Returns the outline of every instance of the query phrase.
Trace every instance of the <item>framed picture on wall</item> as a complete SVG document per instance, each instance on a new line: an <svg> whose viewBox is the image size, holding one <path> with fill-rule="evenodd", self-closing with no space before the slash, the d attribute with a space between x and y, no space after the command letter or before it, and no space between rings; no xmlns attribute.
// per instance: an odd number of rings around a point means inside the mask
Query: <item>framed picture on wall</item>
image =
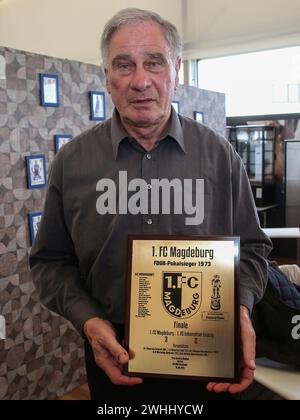
<svg viewBox="0 0 300 420"><path fill-rule="evenodd" d="M29 225L30 237L31 241L31 245L33 245L35 239L39 228L42 216L42 212L40 211L36 212L32 212L28 214Z"/></svg>
<svg viewBox="0 0 300 420"><path fill-rule="evenodd" d="M197 122L202 123L203 123L204 119L204 117L203 119L204 115L203 112L198 111L194 111L194 118Z"/></svg>
<svg viewBox="0 0 300 420"><path fill-rule="evenodd" d="M40 73L40 93L41 105L46 107L51 106L55 107L60 105L59 104L59 80L57 75L53 74L44 73Z"/></svg>
<svg viewBox="0 0 300 420"><path fill-rule="evenodd" d="M31 189L36 188L40 188L45 187L47 182L46 169L46 163L44 155L31 155L25 157L26 161L27 179L28 188Z"/></svg>
<svg viewBox="0 0 300 420"><path fill-rule="evenodd" d="M94 91L90 91L90 116L91 120L105 120L105 94L104 92Z"/></svg>
<svg viewBox="0 0 300 420"><path fill-rule="evenodd" d="M179 105L179 101L172 101L172 105L176 112L179 113L179 108L180 110Z"/></svg>
<svg viewBox="0 0 300 420"><path fill-rule="evenodd" d="M68 134L57 134L53 137L55 137L55 152L57 153L63 145L71 141L72 139L72 135Z"/></svg>

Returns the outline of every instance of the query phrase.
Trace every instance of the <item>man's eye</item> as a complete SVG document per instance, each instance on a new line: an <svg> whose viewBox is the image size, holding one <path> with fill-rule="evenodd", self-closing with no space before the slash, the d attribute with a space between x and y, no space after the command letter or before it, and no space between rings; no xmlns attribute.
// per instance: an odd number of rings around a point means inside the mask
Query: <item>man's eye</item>
<svg viewBox="0 0 300 420"><path fill-rule="evenodd" d="M158 61L150 61L148 62L147 62L145 67L150 71L158 72L162 70L163 66L162 62Z"/></svg>
<svg viewBox="0 0 300 420"><path fill-rule="evenodd" d="M118 66L118 69L123 70L130 70L131 68L130 64L122 63L121 62Z"/></svg>
<svg viewBox="0 0 300 420"><path fill-rule="evenodd" d="M161 67L161 63L159 62L150 62L146 65L150 66L148 67L157 68Z"/></svg>

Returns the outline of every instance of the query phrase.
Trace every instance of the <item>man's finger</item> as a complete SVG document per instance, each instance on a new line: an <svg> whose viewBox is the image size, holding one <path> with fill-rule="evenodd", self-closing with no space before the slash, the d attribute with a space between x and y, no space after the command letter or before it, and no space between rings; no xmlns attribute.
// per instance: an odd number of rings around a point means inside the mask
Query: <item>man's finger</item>
<svg viewBox="0 0 300 420"><path fill-rule="evenodd" d="M212 391L214 387L214 385L217 383L215 382L209 382L206 387L206 388L208 391Z"/></svg>
<svg viewBox="0 0 300 420"><path fill-rule="evenodd" d="M140 378L127 376L122 373L122 369L121 365L116 362L112 357L104 359L100 357L96 359L96 362L106 374L110 379L113 384L118 385L134 386L140 384L144 381Z"/></svg>
<svg viewBox="0 0 300 420"><path fill-rule="evenodd" d="M213 391L217 393L225 392L228 391L229 388L231 384L229 383L215 383L213 387Z"/></svg>
<svg viewBox="0 0 300 420"><path fill-rule="evenodd" d="M115 337L111 336L108 336L110 337L107 337L105 343L105 347L110 354L114 357L116 361L122 365L126 364L129 360L129 356L127 351L121 346Z"/></svg>
<svg viewBox="0 0 300 420"><path fill-rule="evenodd" d="M134 377L130 377L122 374L121 369L114 366L110 366L106 365L105 372L110 379L113 384L117 385L128 386L132 386L140 384L143 382L142 378Z"/></svg>

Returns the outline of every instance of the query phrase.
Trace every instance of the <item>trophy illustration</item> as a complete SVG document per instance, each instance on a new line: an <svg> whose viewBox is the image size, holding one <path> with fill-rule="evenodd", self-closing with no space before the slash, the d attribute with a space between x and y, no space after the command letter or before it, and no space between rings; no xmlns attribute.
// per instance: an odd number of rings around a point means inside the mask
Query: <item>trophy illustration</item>
<svg viewBox="0 0 300 420"><path fill-rule="evenodd" d="M212 287L211 306L210 306L212 310L219 310L221 307L221 298L220 293L221 283L220 276L218 275L214 275L212 281L211 280Z"/></svg>

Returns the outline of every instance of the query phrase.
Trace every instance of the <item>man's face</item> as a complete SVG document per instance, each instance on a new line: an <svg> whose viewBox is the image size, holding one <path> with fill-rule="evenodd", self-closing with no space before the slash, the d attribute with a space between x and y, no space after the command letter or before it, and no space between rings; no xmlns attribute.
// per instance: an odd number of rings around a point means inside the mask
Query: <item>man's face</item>
<svg viewBox="0 0 300 420"><path fill-rule="evenodd" d="M122 121L136 127L146 127L158 124L167 120L170 114L172 97L175 89L178 85L178 73L180 65L180 59L174 64L169 46L159 25L154 22L136 22L122 27L115 32L110 42L108 52L108 63L105 69L107 90L111 95L114 104L118 110Z"/></svg>

